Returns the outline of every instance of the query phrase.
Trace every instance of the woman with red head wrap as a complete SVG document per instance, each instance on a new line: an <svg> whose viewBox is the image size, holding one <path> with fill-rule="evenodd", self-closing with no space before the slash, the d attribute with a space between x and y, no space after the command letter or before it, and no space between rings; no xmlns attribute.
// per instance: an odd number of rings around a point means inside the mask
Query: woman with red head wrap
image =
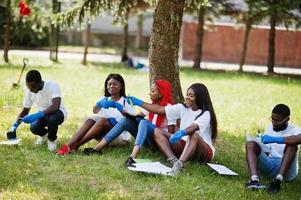
<svg viewBox="0 0 301 200"><path fill-rule="evenodd" d="M135 163L134 159L139 153L141 148L144 143L153 144L152 139L154 133L157 128L167 131L168 127L171 130L172 127L167 126L166 116L163 114L159 114L149 113L144 110L143 115L138 117L129 116L125 118L118 122L114 128L98 143L94 149L97 152L101 151L104 147L116 138L119 134L125 130L129 131L136 139L134 148L130 156L125 163L126 166L130 166ZM171 85L168 81L162 80L156 80L152 85L149 93L152 104L156 104L162 106L173 105L172 94L172 89ZM149 120L142 117L148 114L149 116Z"/></svg>

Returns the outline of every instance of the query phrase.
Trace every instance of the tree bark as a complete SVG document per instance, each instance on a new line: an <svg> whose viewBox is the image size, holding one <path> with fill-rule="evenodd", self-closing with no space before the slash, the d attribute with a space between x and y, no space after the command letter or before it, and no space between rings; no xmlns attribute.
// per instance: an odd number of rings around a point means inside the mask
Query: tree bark
<svg viewBox="0 0 301 200"><path fill-rule="evenodd" d="M7 64L9 60L8 55L10 39L9 40L10 36L10 32L11 18L11 1L9 0L7 1L6 12L6 21L4 27L4 32L3 39L4 45L3 43L4 47L4 56L3 54L4 60Z"/></svg>
<svg viewBox="0 0 301 200"><path fill-rule="evenodd" d="M267 65L268 69L268 73L274 73L275 57L275 43L276 29L277 17L277 13L273 13L271 16L270 21L269 41L268 54L268 63Z"/></svg>
<svg viewBox="0 0 301 200"><path fill-rule="evenodd" d="M251 30L251 22L249 21L247 21L245 25L244 39L243 40L242 51L241 58L239 66L239 71L242 72L243 70L243 66L245 63L247 52L248 43L250 30Z"/></svg>
<svg viewBox="0 0 301 200"><path fill-rule="evenodd" d="M202 54L203 40L204 30L205 12L205 7L203 6L201 6L199 10L198 17L198 23L196 37L195 49L194 56L194 60L193 69L201 69L201 65L200 64L202 60Z"/></svg>
<svg viewBox="0 0 301 200"><path fill-rule="evenodd" d="M135 47L137 48L141 48L142 46L143 30L143 25L144 17L142 13L140 14L138 14L137 17L137 30L136 34Z"/></svg>
<svg viewBox="0 0 301 200"><path fill-rule="evenodd" d="M86 30L84 34L84 54L82 62L83 65L86 65L87 63L87 58L89 43L89 38L91 30L91 23L89 23L89 19L87 19L87 26Z"/></svg>
<svg viewBox="0 0 301 200"><path fill-rule="evenodd" d="M128 24L129 10L130 12L129 7L126 14L126 19L125 19L126 21L124 25L124 29L122 30L124 30L123 41L123 45L121 57L121 62L123 62L123 58L128 58L127 52L128 46Z"/></svg>
<svg viewBox="0 0 301 200"><path fill-rule="evenodd" d="M159 0L155 11L154 18L150 40L150 46L149 50L150 58L150 84L155 80L160 79L168 80L172 84L173 88L173 98L175 102L182 102L184 100L180 83L179 72L178 58L180 33L182 22L183 12L185 0Z"/></svg>

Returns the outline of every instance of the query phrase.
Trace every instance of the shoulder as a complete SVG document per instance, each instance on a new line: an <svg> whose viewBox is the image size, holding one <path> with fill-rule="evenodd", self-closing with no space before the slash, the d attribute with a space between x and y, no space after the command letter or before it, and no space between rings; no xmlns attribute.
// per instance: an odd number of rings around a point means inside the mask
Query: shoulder
<svg viewBox="0 0 301 200"><path fill-rule="evenodd" d="M301 128L293 124L289 124L287 130L288 131L292 134L301 134Z"/></svg>

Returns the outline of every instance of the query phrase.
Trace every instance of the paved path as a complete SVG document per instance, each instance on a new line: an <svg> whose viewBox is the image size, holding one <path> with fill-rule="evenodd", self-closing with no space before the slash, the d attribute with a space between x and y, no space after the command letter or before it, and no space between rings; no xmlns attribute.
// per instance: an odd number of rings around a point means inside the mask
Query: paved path
<svg viewBox="0 0 301 200"><path fill-rule="evenodd" d="M202 68L207 69L220 70L237 71L239 67L238 64L217 63L209 62L202 62ZM42 57L49 58L49 51L27 50L10 50L8 55L15 55L27 57ZM87 59L88 61L99 62L120 62L121 58L119 55L99 54L94 54L90 53L92 54L88 54ZM301 69L290 68L278 67L274 67L274 71L280 74L286 74L301 75ZM83 56L83 53L59 52L58 59L74 59L81 60ZM244 71L253 72L263 73L267 71L267 66L244 65ZM179 59L179 66L192 66L193 62L191 61ZM142 63L148 64L148 58L144 57L135 57L135 61L136 60ZM0 50L0 54L3 55L3 50Z"/></svg>

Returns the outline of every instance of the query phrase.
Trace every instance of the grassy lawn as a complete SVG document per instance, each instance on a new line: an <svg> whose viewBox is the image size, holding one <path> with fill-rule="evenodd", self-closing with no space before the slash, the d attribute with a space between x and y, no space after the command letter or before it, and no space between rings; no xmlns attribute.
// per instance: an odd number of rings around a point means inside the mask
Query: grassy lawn
<svg viewBox="0 0 301 200"><path fill-rule="evenodd" d="M22 140L22 144L17 147L0 146L0 199L165 199L300 199L300 190L301 180L300 176L292 182L284 184L280 193L274 196L269 195L264 191L248 191L243 187L248 178L244 147L246 131L254 135L258 130L263 130L268 125L271 110L276 103L287 103L291 109L291 122L301 126L301 107L300 103L301 89L301 80L286 78L275 78L249 74L210 72L196 72L189 69L182 69L180 74L183 93L191 83L202 82L208 86L216 112L218 120L219 137L216 144L217 152L213 162L225 165L237 172L240 176L234 177L220 176L213 172L206 166L191 162L187 164L184 171L177 177L158 176L132 172L126 169L123 164L130 152L132 147L126 147L106 148L103 155L83 156L81 152L63 157L59 157L47 151L46 146L38 147L34 146L35 136L30 133L29 126L21 125L18 131L18 135ZM32 68L39 69L44 79L53 80L60 84L65 105L69 112L68 120L59 128L59 144L67 142L77 129L91 113L93 105L103 93L103 86L105 78L109 73L120 73L126 79L126 93L148 100L148 74L119 66L119 64L90 63L88 67L79 64L73 61L61 61L57 63L37 58L31 58L28 70ZM0 63L0 140L5 140L6 132L22 107L23 92L22 88L12 91L11 86L16 80L19 74L22 61L20 57L11 57L11 65ZM139 158L148 158L166 163L164 156L157 151L145 148ZM82 148L95 145L95 141L91 141ZM268 183L270 179L263 179L263 183Z"/></svg>

